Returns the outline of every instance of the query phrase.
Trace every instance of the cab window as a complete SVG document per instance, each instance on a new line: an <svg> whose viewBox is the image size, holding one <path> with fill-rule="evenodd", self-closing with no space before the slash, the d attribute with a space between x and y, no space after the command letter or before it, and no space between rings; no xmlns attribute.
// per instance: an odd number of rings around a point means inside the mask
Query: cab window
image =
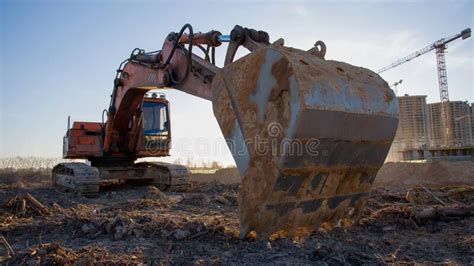
<svg viewBox="0 0 474 266"><path fill-rule="evenodd" d="M167 124L168 118L167 111L167 107L164 103L156 102L143 102L143 112L142 116L143 124L143 133L146 135L164 135L168 133Z"/></svg>

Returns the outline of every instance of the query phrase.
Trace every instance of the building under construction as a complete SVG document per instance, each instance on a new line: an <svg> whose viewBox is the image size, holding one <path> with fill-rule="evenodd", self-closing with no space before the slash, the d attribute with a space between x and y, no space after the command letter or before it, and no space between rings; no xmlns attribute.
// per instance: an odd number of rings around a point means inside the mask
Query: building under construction
<svg viewBox="0 0 474 266"><path fill-rule="evenodd" d="M399 105L399 125L391 151L388 159L389 161L410 160L427 160L442 159L455 160L459 159L464 160L474 160L474 104L468 104L467 102L459 101L442 102L426 104L426 96L412 96L406 95L398 97ZM442 107L446 104L446 108Z"/></svg>
<svg viewBox="0 0 474 266"><path fill-rule="evenodd" d="M410 61L422 55L434 50L436 55L439 89L441 103L426 104L426 96L406 96L398 97L399 103L399 111L400 117L398 131L386 161L412 160L455 159L465 159L474 160L474 118L473 105L466 102L449 100L445 54L447 44L455 40L465 40L471 36L471 29L467 28L456 34L438 40L378 70L378 74L394 68ZM393 84L396 92L396 86L401 84L402 80Z"/></svg>

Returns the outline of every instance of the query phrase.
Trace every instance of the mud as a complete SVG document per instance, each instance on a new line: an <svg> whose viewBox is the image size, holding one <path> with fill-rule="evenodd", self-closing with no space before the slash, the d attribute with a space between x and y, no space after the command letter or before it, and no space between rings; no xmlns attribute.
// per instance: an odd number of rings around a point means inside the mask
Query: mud
<svg viewBox="0 0 474 266"><path fill-rule="evenodd" d="M13 173L3 171L0 176L0 235L4 236L15 252L15 256L8 258L6 249L0 244L0 263L12 265L23 263L53 264L122 263L137 264L141 263L184 264L274 263L293 264L357 264L370 263L383 264L397 262L419 262L474 263L474 218L467 211L458 216L414 216L436 208L446 208L453 205L472 209L474 201L473 189L468 187L430 190L447 205L441 204L419 189L413 191L408 198L405 189L380 189L372 190L359 222L344 222L333 228L323 226L314 233L291 238L279 234L268 240L258 240L252 236L241 240L238 235L239 227L237 205L238 184L222 184L217 182L195 183L191 192L183 193L162 193L154 187L125 185L103 188L98 198L88 198L59 192L50 186L48 174L31 172ZM29 193L51 210L51 215L39 215L29 208L24 216L17 216L14 209L6 205L10 198Z"/></svg>

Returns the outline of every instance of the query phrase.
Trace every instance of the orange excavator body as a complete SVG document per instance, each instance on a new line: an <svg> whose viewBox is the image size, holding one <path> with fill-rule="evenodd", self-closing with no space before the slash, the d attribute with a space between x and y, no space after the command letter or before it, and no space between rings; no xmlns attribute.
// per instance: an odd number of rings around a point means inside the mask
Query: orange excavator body
<svg viewBox="0 0 474 266"><path fill-rule="evenodd" d="M115 157L128 158L133 161L139 158L148 157L161 157L170 155L171 131L171 127L169 111L169 101L165 99L164 94L160 94L161 97L145 97L137 111L137 116L133 118L131 122L133 126L129 130L126 143L128 143L127 149L112 149L108 157ZM91 122L75 121L64 137L63 149L63 158L72 159L84 159L93 160L96 158L104 157L103 140L104 130L105 124L98 122Z"/></svg>

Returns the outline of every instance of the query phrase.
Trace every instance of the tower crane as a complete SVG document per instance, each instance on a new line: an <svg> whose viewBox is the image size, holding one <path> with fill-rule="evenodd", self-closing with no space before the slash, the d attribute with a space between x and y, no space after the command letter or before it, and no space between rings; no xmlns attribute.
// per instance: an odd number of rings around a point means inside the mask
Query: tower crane
<svg viewBox="0 0 474 266"><path fill-rule="evenodd" d="M393 63L378 70L377 73L379 74L396 67L433 50L435 50L437 65L440 100L442 104L441 112L442 122L444 130L444 145L447 147L452 145L452 136L453 132L451 122L450 123L449 97L447 79L446 63L445 58L445 51L447 48L447 44L459 38L466 39L471 36L471 28L466 28L459 33L449 37L443 38L394 62Z"/></svg>
<svg viewBox="0 0 474 266"><path fill-rule="evenodd" d="M438 77L440 93L440 98L441 102L445 102L449 101L449 97L447 79L446 65L445 58L445 51L447 47L447 44L457 39L462 38L463 40L469 38L471 35L471 28L467 28L459 33L449 37L441 39L431 44L396 61L391 64L384 67L378 70L377 73L379 74L386 71L405 63L410 61L415 58L427 53L435 49L437 63Z"/></svg>

